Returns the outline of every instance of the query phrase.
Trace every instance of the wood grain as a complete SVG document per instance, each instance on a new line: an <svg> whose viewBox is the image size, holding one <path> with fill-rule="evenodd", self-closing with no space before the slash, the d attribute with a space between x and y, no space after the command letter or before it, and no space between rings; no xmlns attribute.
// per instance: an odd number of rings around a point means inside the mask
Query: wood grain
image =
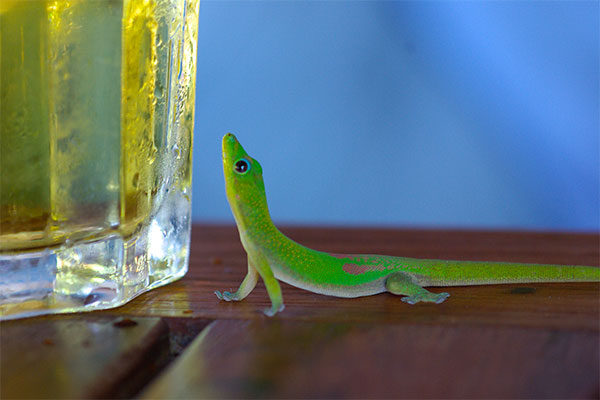
<svg viewBox="0 0 600 400"><path fill-rule="evenodd" d="M476 286L441 289L451 293L450 298L441 305L423 304L411 306L401 302L399 297L387 294L355 299L342 299L313 294L282 283L282 288L286 309L276 317L284 320L440 324L480 324L543 327L559 329L583 329L595 331L600 330L600 283L561 283L557 284L532 284ZM600 265L599 235L595 234L570 233L502 232L365 228L295 228L281 229L290 237L310 247L331 252L385 254L425 258L440 258L464 260L512 261L516 262L595 265ZM143 295L127 305L111 313L130 315L212 319L229 318L252 319L264 317L260 312L270 304L262 282L245 301L234 303L219 302L213 291L236 289L246 273L246 256L234 226L196 225L193 229L189 272L182 280Z"/></svg>
<svg viewBox="0 0 600 400"><path fill-rule="evenodd" d="M195 225L193 229L189 272L183 279L140 296L121 308L94 313L61 317L50 316L0 324L0 394L2 398L33 398L130 397L151 380L168 358L170 338L171 354L183 352L159 379L150 383L143 395L148 398L400 398L407 397L466 398L485 397L508 398L599 398L600 283L581 283L498 285L447 288L452 296L441 305L421 304L412 307L389 293L357 299L341 299L318 295L282 284L286 310L269 320L260 312L270 304L262 282L246 300L236 303L219 302L213 291L236 288L246 273L246 257L234 226ZM600 265L600 236L596 234L358 228L292 227L281 229L296 241L316 249L341 253L366 253L431 258L561 264ZM114 322L124 319L136 322L114 326Z"/></svg>
<svg viewBox="0 0 600 400"><path fill-rule="evenodd" d="M210 325L179 359L142 394L142 398L594 398L598 396L599 346L597 335L590 332L561 332L507 327L471 326L440 326L330 323L266 320L220 320Z"/></svg>
<svg viewBox="0 0 600 400"><path fill-rule="evenodd" d="M155 318L103 318L88 314L71 316L55 316L5 322L0 325L0 399L110 398L131 397L167 363L169 350L168 328L165 322Z"/></svg>

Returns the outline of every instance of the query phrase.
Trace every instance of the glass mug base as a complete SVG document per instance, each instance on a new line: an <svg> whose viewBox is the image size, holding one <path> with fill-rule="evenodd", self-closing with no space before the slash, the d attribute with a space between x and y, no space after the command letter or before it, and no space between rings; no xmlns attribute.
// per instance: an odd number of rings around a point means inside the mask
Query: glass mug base
<svg viewBox="0 0 600 400"><path fill-rule="evenodd" d="M6 320L48 314L89 311L119 307L144 292L177 280L187 272L189 255L190 229L190 197L184 192L172 191L156 214L146 222L132 235L126 238L116 233L97 239L64 244L58 247L38 251L0 254L0 320Z"/></svg>

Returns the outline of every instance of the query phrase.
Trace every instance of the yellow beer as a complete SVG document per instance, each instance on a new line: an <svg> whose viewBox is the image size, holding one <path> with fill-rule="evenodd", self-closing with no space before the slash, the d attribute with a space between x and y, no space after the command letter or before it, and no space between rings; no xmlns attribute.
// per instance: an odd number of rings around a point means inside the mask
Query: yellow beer
<svg viewBox="0 0 600 400"><path fill-rule="evenodd" d="M167 147L176 147L182 165L189 161L192 128L193 102L194 43L184 43L185 18L198 18L184 11L197 9L197 4L167 0L79 0L71 1L3 0L0 10L1 79L0 230L2 251L57 245L70 238L96 237L117 230L125 236L134 232L150 215L168 175L164 152ZM187 93L173 93L174 83L186 78ZM187 175L178 183L185 185L190 180ZM185 174L189 175L189 166L185 165Z"/></svg>
<svg viewBox="0 0 600 400"><path fill-rule="evenodd" d="M57 276L67 261L59 260L74 247L116 238L122 242L121 254L123 269L132 263L126 257L151 259L152 246L130 253L152 234L153 224L159 227L166 215L188 201L182 212L189 214L190 169L194 102L197 28L199 0L1 0L0 6L0 237L0 274L4 263L16 269L14 259L22 259L24 255L48 250L56 256ZM152 282L152 268L169 262L162 260L146 268ZM3 292L15 289L0 285L0 312ZM66 287L55 280L52 287ZM85 269L87 264L83 261L79 267Z"/></svg>

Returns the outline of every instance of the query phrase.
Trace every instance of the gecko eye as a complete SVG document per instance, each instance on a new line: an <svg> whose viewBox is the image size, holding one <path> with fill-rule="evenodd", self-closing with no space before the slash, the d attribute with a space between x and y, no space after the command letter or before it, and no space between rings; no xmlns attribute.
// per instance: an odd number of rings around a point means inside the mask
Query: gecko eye
<svg viewBox="0 0 600 400"><path fill-rule="evenodd" d="M238 174L242 174L242 175L246 173L250 170L250 163L245 159L241 159L237 161L236 161L234 165L234 169Z"/></svg>

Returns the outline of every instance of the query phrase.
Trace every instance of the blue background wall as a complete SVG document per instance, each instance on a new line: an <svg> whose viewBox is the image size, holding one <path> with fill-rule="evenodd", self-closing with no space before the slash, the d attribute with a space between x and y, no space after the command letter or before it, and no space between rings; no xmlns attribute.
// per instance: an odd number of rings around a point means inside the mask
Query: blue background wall
<svg viewBox="0 0 600 400"><path fill-rule="evenodd" d="M226 200L220 156L221 135L229 131L236 134L248 152L262 163L272 219L280 223L585 230L599 230L599 6L597 1L476 2L366 1L201 1L194 165L193 216L198 221L233 222Z"/></svg>

